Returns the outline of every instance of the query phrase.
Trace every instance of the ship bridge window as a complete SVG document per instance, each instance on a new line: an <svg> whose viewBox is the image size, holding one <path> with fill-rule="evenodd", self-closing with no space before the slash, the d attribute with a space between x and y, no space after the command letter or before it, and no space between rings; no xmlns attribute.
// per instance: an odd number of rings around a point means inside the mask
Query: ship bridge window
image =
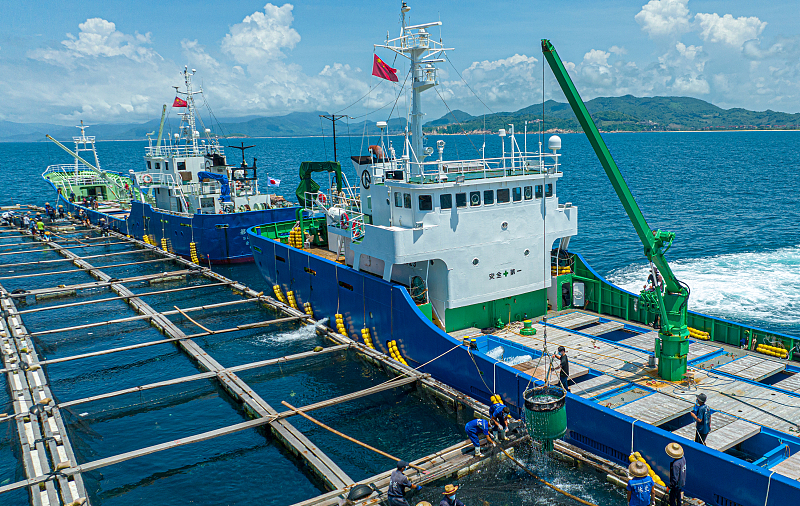
<svg viewBox="0 0 800 506"><path fill-rule="evenodd" d="M536 185L535 188L535 198L539 199L543 197L543 186L541 185Z"/></svg>
<svg viewBox="0 0 800 506"><path fill-rule="evenodd" d="M467 202L466 193L457 193L456 196L456 207L459 208L463 208L467 206Z"/></svg>
<svg viewBox="0 0 800 506"><path fill-rule="evenodd" d="M553 195L553 187L552 183L545 185L545 197L552 197Z"/></svg>
<svg viewBox="0 0 800 506"><path fill-rule="evenodd" d="M481 198L480 191L472 191L474 192L470 192L470 206L480 206L481 200Z"/></svg>
<svg viewBox="0 0 800 506"><path fill-rule="evenodd" d="M401 192L395 192L394 195L395 207L402 207L402 196Z"/></svg>
<svg viewBox="0 0 800 506"><path fill-rule="evenodd" d="M504 189L498 189L497 192L497 202L500 203L508 203L510 200L510 190L506 188Z"/></svg>
<svg viewBox="0 0 800 506"><path fill-rule="evenodd" d="M186 162L184 161L180 162L177 162L178 167L178 171L186 171Z"/></svg>
<svg viewBox="0 0 800 506"><path fill-rule="evenodd" d="M450 194L441 194L440 197L440 208L443 210L448 209L452 209L452 195Z"/></svg>
<svg viewBox="0 0 800 506"><path fill-rule="evenodd" d="M164 170L167 171L169 170L169 162L165 161L164 166Z"/></svg>
<svg viewBox="0 0 800 506"><path fill-rule="evenodd" d="M484 205L493 205L494 203L494 190L485 190L483 193L484 201Z"/></svg>
<svg viewBox="0 0 800 506"><path fill-rule="evenodd" d="M419 195L418 199L419 211L432 211L432 195Z"/></svg>
<svg viewBox="0 0 800 506"><path fill-rule="evenodd" d="M403 207L409 209L411 209L411 194L409 193L404 193L403 196Z"/></svg>
<svg viewBox="0 0 800 506"><path fill-rule="evenodd" d="M157 162L155 164L155 170L160 170L160 164L161 163Z"/></svg>
<svg viewBox="0 0 800 506"><path fill-rule="evenodd" d="M522 191L521 187L514 187L512 191L513 200L514 202L518 202L522 200Z"/></svg>
<svg viewBox="0 0 800 506"><path fill-rule="evenodd" d="M533 197L533 191L532 186L525 186L523 191L525 200L531 200Z"/></svg>
<svg viewBox="0 0 800 506"><path fill-rule="evenodd" d="M151 163L152 162L148 160L147 163L147 169L150 170L152 169Z"/></svg>

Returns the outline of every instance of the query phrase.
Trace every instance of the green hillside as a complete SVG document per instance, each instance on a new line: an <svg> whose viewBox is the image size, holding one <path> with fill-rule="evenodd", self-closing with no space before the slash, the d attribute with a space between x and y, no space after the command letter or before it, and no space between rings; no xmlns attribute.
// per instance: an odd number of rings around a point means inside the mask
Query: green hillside
<svg viewBox="0 0 800 506"><path fill-rule="evenodd" d="M759 112L736 108L726 110L699 99L684 97L636 97L628 95L620 97L602 97L591 100L585 104L599 128L604 131L673 131L680 130L793 129L800 128L800 114L781 113L770 110ZM469 117L455 122L450 114L427 124L424 130L447 134L488 130L495 131L512 123L520 130L524 121L534 122L528 127L538 130L538 122L544 116L544 128L548 130L578 131L580 128L568 104L549 100L545 102L545 111L542 117L542 104L537 104L512 112L502 112L480 116Z"/></svg>

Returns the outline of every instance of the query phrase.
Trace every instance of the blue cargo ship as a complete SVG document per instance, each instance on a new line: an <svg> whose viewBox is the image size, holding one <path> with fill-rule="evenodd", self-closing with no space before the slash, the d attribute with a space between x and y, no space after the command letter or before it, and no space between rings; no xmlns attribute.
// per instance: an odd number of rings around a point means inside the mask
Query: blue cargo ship
<svg viewBox="0 0 800 506"><path fill-rule="evenodd" d="M486 404L499 394L515 416L524 417L524 392L534 385L559 384L553 351L563 345L570 362L566 441L625 467L634 454L645 458L660 479L667 479L671 460L664 448L673 441L683 445L689 469L685 493L717 506L795 505L800 497L800 339L687 311L688 287L674 282L663 255L674 237L648 228L641 235L653 267L653 279L639 295L624 291L599 276L568 244L578 232L578 207L558 200L557 186L561 177L560 138L551 136L546 148L531 152L517 142L513 128L500 130L502 157L451 161L444 159L445 143L439 140L435 151L422 143L420 93L438 84L436 64L444 48L425 30L440 23L406 26L404 3L402 35L377 46L409 58L413 75L411 129L399 154L383 137L367 156L352 158L360 179L359 187L306 192L300 219L250 228L248 234L256 265L280 299L336 323L337 331L425 373ZM712 412L711 430L704 444L695 443L696 431L692 413L697 395L703 393ZM591 141L600 135L585 126ZM275 232L290 227L287 239Z"/></svg>
<svg viewBox="0 0 800 506"><path fill-rule="evenodd" d="M173 107L181 108L179 133L164 137L164 113L156 141L149 135L144 159L145 169L124 174L102 170L95 146L95 137L85 135L85 127L81 125L81 135L73 138L75 145L74 152L47 136L73 157L74 163L49 166L42 176L58 191L60 205L68 212L77 215L83 210L94 224L103 219L110 228L159 246L199 263L236 263L253 261L245 229L255 225L292 219L299 208L290 205L281 197L260 192L256 158L249 166L243 153L249 146L229 146L242 150L242 162L237 166L228 165L224 149L208 128L198 125L194 96L203 91L194 91L192 85L193 70L186 68L182 72L186 91L179 91Z"/></svg>

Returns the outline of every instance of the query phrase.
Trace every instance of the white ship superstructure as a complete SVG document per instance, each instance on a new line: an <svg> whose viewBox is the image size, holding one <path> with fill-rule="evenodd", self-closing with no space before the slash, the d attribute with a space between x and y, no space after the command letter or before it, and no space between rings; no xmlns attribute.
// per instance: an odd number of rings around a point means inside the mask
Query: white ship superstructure
<svg viewBox="0 0 800 506"><path fill-rule="evenodd" d="M185 96L185 112L178 113L181 119L179 133L162 140L163 120L155 146L151 136L145 153L146 171L136 173L138 184L147 194L147 201L159 210L180 214L217 214L266 209L270 207L270 195L259 193L256 162L248 166L243 157L241 165L237 167L227 165L225 153L217 137L212 137L210 128L203 128L202 137L198 130L194 96L203 92L192 89L192 77L195 71L184 68L183 74L186 91L176 90L179 95Z"/></svg>
<svg viewBox="0 0 800 506"><path fill-rule="evenodd" d="M441 22L407 26L405 20L409 7L403 5L401 35L378 46L409 59L412 103L410 129L406 129L401 157L384 137L386 122L377 123L382 132L380 146L371 146L370 156L352 157L360 180L360 187L338 195L334 193L309 199L328 216L329 249L345 255L347 265L408 286L418 303L431 302L434 317L446 328L465 327L471 322L499 318L506 321L546 312L548 293L555 279L551 274L551 249L566 249L570 238L577 234L577 207L558 201L557 184L562 175L559 162L561 141L557 136L550 137L547 152L529 152L517 142L513 125L498 132L503 144L502 157L465 160L445 160L445 140L439 140L435 149L423 145L421 92L438 85L436 63L441 62L445 48L426 31ZM551 303L557 294L550 293Z"/></svg>

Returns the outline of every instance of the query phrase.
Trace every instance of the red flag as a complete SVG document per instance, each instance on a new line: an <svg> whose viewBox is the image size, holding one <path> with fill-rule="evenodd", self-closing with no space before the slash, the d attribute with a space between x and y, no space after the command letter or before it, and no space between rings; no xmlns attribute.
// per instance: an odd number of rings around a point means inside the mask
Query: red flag
<svg viewBox="0 0 800 506"><path fill-rule="evenodd" d="M397 70L390 67L386 64L374 53L374 58L372 75L395 82L398 82L398 78L396 75Z"/></svg>
<svg viewBox="0 0 800 506"><path fill-rule="evenodd" d="M173 103L172 107L188 107L188 102L178 97L176 97Z"/></svg>

